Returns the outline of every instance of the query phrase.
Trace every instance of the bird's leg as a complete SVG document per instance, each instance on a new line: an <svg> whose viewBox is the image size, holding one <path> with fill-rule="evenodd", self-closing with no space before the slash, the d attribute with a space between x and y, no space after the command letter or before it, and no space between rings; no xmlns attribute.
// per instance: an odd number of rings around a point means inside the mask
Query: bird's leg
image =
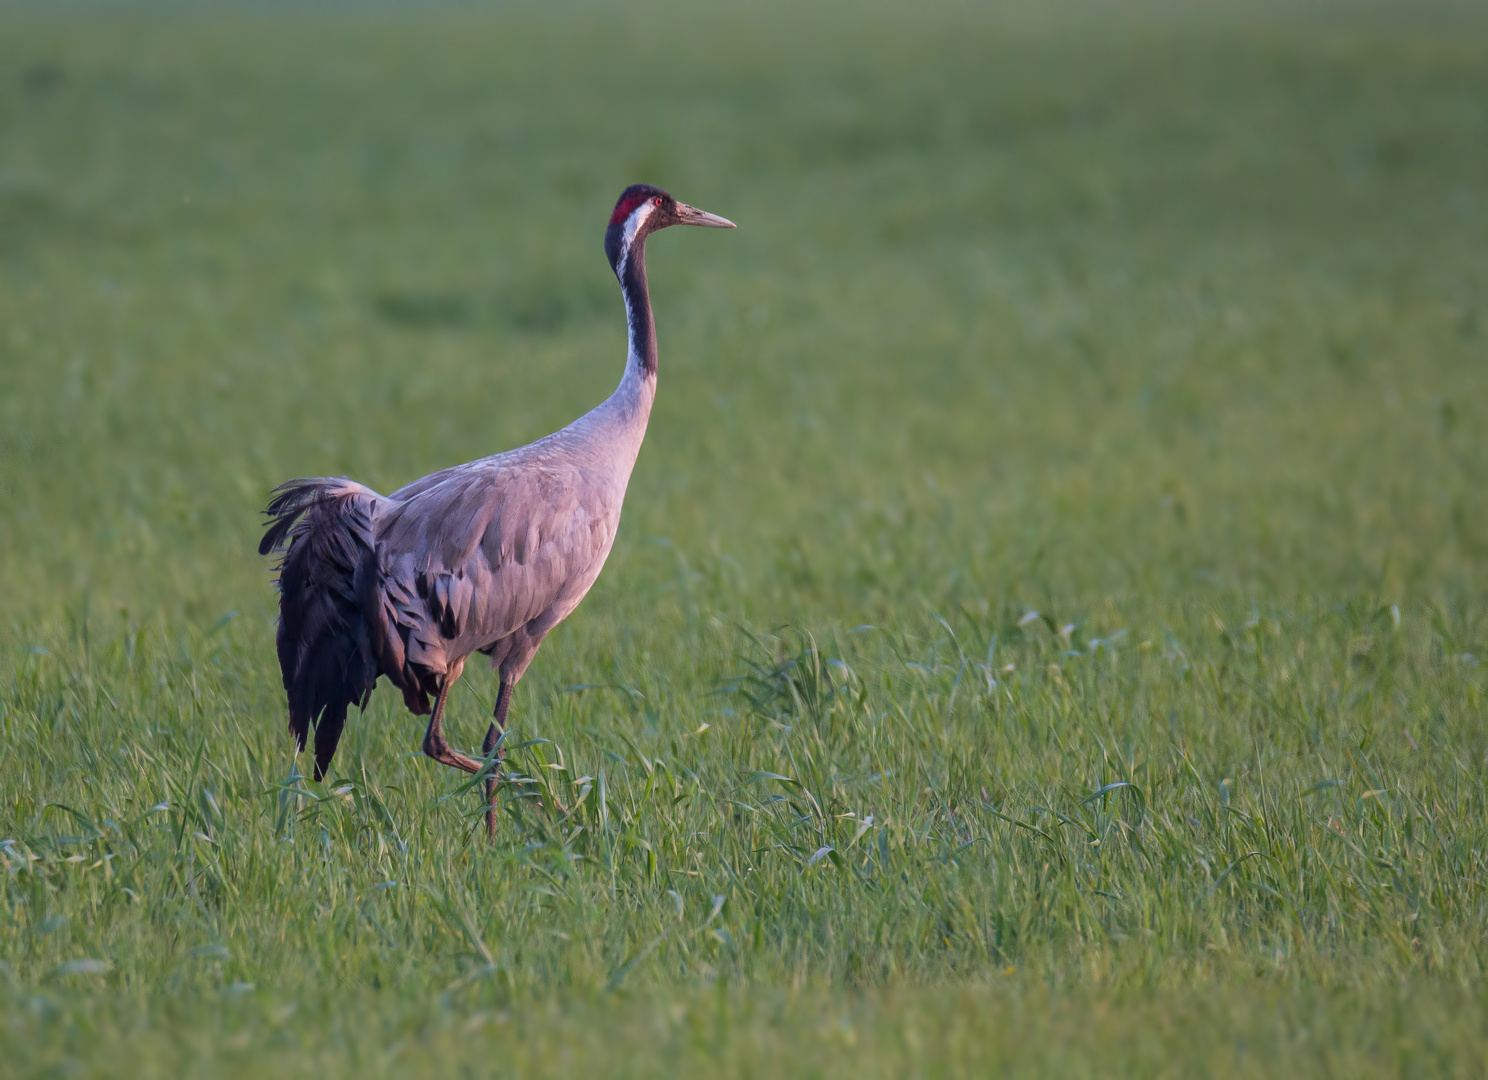
<svg viewBox="0 0 1488 1080"><path fill-rule="evenodd" d="M490 761L490 771L485 779L485 816L488 840L494 844L496 829L496 790L498 782L497 770L500 762L499 756L496 761ZM488 730L483 746L483 756L489 760L498 740L497 724L492 723Z"/></svg>
<svg viewBox="0 0 1488 1080"><path fill-rule="evenodd" d="M480 771L481 764L453 750L443 736L441 728L444 708L451 687L459 676L459 669L453 669L442 681L423 741L423 753L437 761L473 774Z"/></svg>
<svg viewBox="0 0 1488 1080"><path fill-rule="evenodd" d="M505 731L505 722L515 681L503 677L499 685L498 695L493 713L494 719L488 730L483 746L483 756L489 760L501 736ZM488 839L494 842L496 826L496 810L495 799L498 780L498 766L504 759L504 750L490 765L491 771L485 781L486 803L486 819Z"/></svg>

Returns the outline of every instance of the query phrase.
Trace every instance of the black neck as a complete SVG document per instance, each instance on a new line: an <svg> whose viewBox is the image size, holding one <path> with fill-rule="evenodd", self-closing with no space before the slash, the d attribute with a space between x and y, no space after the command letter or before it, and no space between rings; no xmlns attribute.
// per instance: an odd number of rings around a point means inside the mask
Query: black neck
<svg viewBox="0 0 1488 1080"><path fill-rule="evenodd" d="M629 331L629 354L637 360L642 376L653 376L657 373L658 357L654 319L650 302L644 259L644 231L634 240L617 273L626 306ZM618 260L612 258L612 268Z"/></svg>

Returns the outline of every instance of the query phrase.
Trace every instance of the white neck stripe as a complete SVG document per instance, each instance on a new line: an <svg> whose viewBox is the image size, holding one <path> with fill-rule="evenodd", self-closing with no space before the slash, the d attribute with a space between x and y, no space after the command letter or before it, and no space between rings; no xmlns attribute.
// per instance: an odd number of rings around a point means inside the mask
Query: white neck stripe
<svg viewBox="0 0 1488 1080"><path fill-rule="evenodd" d="M616 275L623 278L628 262L631 248L636 236L644 223L655 209L655 205L649 198L630 213L622 227L622 238L618 263L616 267Z"/></svg>

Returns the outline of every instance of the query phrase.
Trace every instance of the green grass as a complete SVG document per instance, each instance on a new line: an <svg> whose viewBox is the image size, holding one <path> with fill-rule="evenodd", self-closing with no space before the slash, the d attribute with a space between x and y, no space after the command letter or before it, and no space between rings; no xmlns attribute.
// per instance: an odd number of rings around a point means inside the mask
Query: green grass
<svg viewBox="0 0 1488 1080"><path fill-rule="evenodd" d="M965 6L883 6L288 8L5 7L0 14L0 1048L7 1075L223 1076L558 1075L1481 1075L1488 1065L1488 735L1483 658L1488 658L1488 19L1473 5ZM274 596L255 542L269 487L288 477L345 472L380 489L547 433L608 393L623 364L623 314L599 247L606 211L623 184L644 178L741 223L736 234L681 230L654 239L649 258L661 337L661 391L614 554L595 592L551 638L518 691L499 842L480 843L477 796L416 752L422 727L385 687L351 724L326 787L301 777L291 755L272 644ZM478 743L495 683L473 668L451 704L455 742Z"/></svg>

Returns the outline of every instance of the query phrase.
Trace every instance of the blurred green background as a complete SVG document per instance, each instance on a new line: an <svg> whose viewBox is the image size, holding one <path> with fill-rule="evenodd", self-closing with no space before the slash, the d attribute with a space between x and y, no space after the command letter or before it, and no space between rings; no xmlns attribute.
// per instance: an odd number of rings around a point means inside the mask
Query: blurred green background
<svg viewBox="0 0 1488 1080"><path fill-rule="evenodd" d="M1304 1066L1353 1074L1392 1063L1469 1075L1482 1066L1484 715L1481 657L1488 654L1488 18L1480 4L10 4L0 9L0 839L10 838L0 947L11 1023L0 1039L23 1068L175 1075L268 1068L363 1075L486 1065L493 1046L524 1076L580 1066L895 1075L986 1069L1260 1074ZM620 188L644 180L739 223L737 233L676 230L652 239L648 262L662 350L659 395L619 539L596 591L543 650L518 695L518 726L647 793L615 832L597 817L581 841L516 811L499 853L468 841L471 796L411 753L421 728L384 689L337 766L358 777L355 808L294 779L271 644L275 595L256 549L262 505L276 482L345 473L381 490L552 431L601 399L624 360L623 310L600 245ZM801 780L799 851L754 893L735 876L756 817L787 810L741 794L761 769ZM398 875L407 955L395 978L332 909L371 911L378 875ZM939 882L975 913L874 889L880 871ZM1108 782L1143 786L1143 811L1123 826L1082 800ZM639 950L727 896L705 957L672 940ZM1226 832L1237 768L1266 774L1243 837ZM1168 836L1166 861L1090 851L1135 829ZM809 884L841 852L861 853L882 832L882 859L836 868L864 891ZM861 848L853 783L894 775ZM456 707L468 742L495 688L483 672ZM672 761L672 810L650 810L652 753ZM326 836L286 849L285 800ZM217 899L202 900L194 860L219 858ZM801 675L827 657L850 667L824 684ZM1107 999L1096 953L1127 974ZM633 688L612 698L564 689L595 683ZM585 895L546 909L532 888ZM850 943L852 925L877 925L876 944Z"/></svg>
<svg viewBox="0 0 1488 1080"><path fill-rule="evenodd" d="M1480 440L1484 383L1484 50L1472 10L1337 6L1271 10L975 6L675 9L594 7L249 9L227 6L7 14L0 205L3 252L5 587L11 616L41 617L75 596L204 619L270 602L251 526L270 486L288 476L347 473L381 488L545 434L607 394L623 363L622 311L599 248L607 210L622 185L643 178L742 222L736 235L665 235L652 256L665 379L615 569L601 588L634 590L657 559L635 550L656 535L739 568L731 603L764 620L800 618L802 577L814 612L848 617L914 595L1013 588L1037 553L1048 587L1086 596L1158 585L1341 591L1386 574L1393 590L1468 586L1487 542Z"/></svg>

